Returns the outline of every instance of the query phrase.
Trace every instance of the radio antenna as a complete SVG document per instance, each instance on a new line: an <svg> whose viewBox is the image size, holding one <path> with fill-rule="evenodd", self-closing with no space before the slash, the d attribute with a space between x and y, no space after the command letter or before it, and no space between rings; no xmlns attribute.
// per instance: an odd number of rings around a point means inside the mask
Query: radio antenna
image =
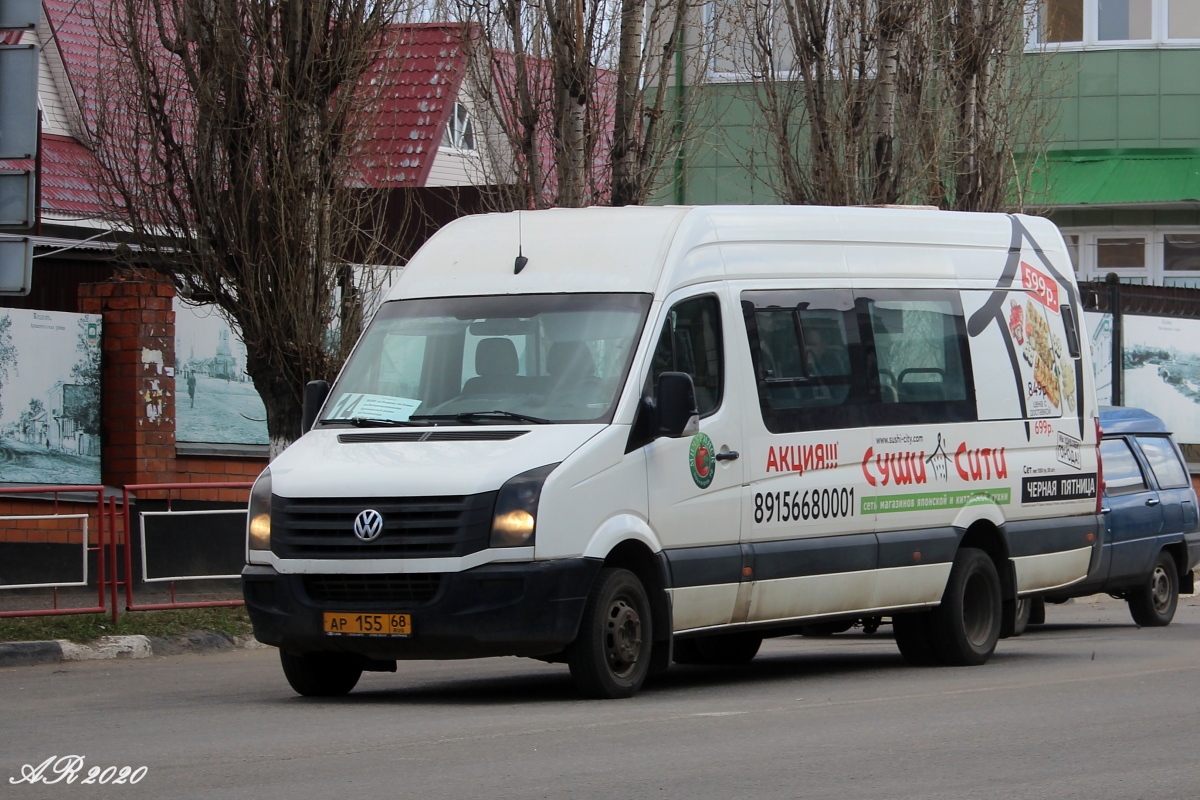
<svg viewBox="0 0 1200 800"><path fill-rule="evenodd" d="M518 255L515 260L514 267L514 274L520 274L528 262L528 258L523 256L523 236L521 211L517 209L518 233Z"/></svg>

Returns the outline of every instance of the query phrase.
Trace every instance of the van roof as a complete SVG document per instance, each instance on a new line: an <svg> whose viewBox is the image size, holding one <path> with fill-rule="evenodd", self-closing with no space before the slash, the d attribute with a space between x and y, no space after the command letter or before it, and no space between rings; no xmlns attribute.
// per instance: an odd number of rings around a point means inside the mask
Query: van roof
<svg viewBox="0 0 1200 800"><path fill-rule="evenodd" d="M1157 416L1141 408L1108 406L1101 406L1099 410L1100 424L1103 434L1107 434L1170 433L1164 422Z"/></svg>
<svg viewBox="0 0 1200 800"><path fill-rule="evenodd" d="M842 276L886 270L890 277L954 276L956 266L930 248L1007 252L1013 240L1013 215L968 213L909 208L869 208L800 206L641 206L558 209L473 215L451 222L429 239L404 270L388 298L498 294L592 292L663 292L692 283L726 277L772 276L784 269L790 274ZM1041 236L1054 233L1046 242L1062 241L1048 220L1019 216L1025 227ZM759 254L790 245L808 245L804 258L762 258ZM514 263L519 253L529 260L520 274L515 274ZM856 243L862 246L854 259L847 258L846 249ZM889 258L881 259L876 248L889 246ZM995 259L988 257L988 273L995 271Z"/></svg>

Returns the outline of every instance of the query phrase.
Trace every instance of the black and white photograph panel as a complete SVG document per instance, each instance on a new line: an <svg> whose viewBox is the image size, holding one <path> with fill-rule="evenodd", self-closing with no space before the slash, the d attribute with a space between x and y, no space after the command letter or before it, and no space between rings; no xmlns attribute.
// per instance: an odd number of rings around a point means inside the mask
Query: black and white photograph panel
<svg viewBox="0 0 1200 800"><path fill-rule="evenodd" d="M97 315L17 309L0 309L0 483L51 485L87 485L100 483L100 348L101 318Z"/></svg>
<svg viewBox="0 0 1200 800"><path fill-rule="evenodd" d="M212 305L191 305L176 297L174 308L176 316L176 417L177 442L257 445L268 443L265 408L246 371L246 348L239 335Z"/></svg>

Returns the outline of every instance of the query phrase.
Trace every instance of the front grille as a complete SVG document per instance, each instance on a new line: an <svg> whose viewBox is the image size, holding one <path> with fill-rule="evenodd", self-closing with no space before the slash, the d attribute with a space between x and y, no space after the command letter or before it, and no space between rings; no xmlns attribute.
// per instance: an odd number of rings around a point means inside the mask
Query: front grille
<svg viewBox="0 0 1200 800"><path fill-rule="evenodd" d="M271 549L280 558L354 559L459 557L488 547L496 491L472 495L386 499L377 498L288 499L276 496L272 498ZM365 509L377 510L383 518L383 531L371 542L363 542L354 535L354 520Z"/></svg>
<svg viewBox="0 0 1200 800"><path fill-rule="evenodd" d="M440 588L442 573L421 573L415 574L325 575L307 575L303 577L304 592L313 600L323 602L340 602L370 604L382 603L401 604L423 603L432 599Z"/></svg>

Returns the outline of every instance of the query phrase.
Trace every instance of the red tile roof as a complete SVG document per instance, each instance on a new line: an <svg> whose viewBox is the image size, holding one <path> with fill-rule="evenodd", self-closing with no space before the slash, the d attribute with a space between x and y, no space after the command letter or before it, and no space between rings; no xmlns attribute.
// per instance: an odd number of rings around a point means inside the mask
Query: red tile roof
<svg viewBox="0 0 1200 800"><path fill-rule="evenodd" d="M389 32L382 57L370 70L364 82L365 91L378 91L368 109L371 129L356 153L355 165L365 186L424 186L466 71L466 57L460 42L463 26L448 24L394 26ZM109 0L44 0L44 5L72 92L86 120L93 120L99 95L97 84L105 70L117 63L112 51L104 45L99 21L104 19L110 7ZM105 210L91 178L98 173L92 156L76 139L43 134L42 210L58 216L97 218ZM0 167L29 169L33 163L10 162Z"/></svg>
<svg viewBox="0 0 1200 800"><path fill-rule="evenodd" d="M464 25L432 23L396 26L391 29L383 49L384 54L373 66L366 77L364 90L376 92L367 110L370 134L359 147L355 161L365 184L375 186L424 186L466 73L466 53L462 41L465 29Z"/></svg>
<svg viewBox="0 0 1200 800"><path fill-rule="evenodd" d="M73 93L85 117L92 120L98 95L97 85L104 69L116 67L115 53L104 46L99 21L106 19L110 12L110 0L43 0L43 5ZM69 98L63 98L64 105L69 102Z"/></svg>
<svg viewBox="0 0 1200 800"><path fill-rule="evenodd" d="M91 219L101 217L106 209L101 203L93 181L97 166L91 153L82 145L70 137L42 134L42 208L59 215Z"/></svg>

